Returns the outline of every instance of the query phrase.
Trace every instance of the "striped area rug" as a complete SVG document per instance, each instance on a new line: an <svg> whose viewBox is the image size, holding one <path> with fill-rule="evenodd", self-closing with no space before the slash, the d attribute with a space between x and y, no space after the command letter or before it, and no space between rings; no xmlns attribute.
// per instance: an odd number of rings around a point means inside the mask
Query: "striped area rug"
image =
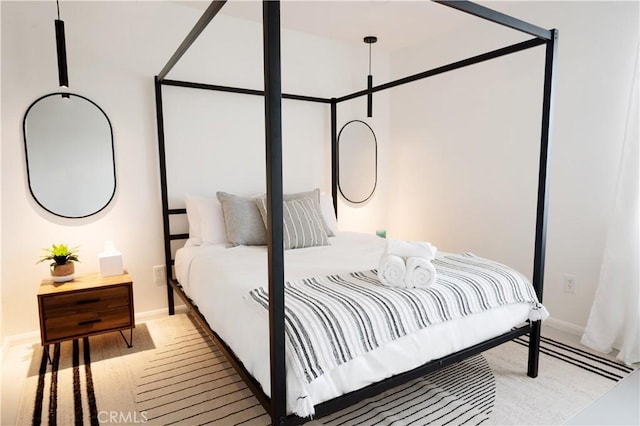
<svg viewBox="0 0 640 426"><path fill-rule="evenodd" d="M75 342L65 342L52 352L53 365L49 364L39 345L34 345L34 354L17 424L78 424L225 425L268 425L270 420L263 409L210 339L188 316L183 314L139 324L134 333L134 348L128 350L117 333L92 337ZM533 379L526 376L527 340L525 336L374 397L327 417L314 420L311 425L457 425L562 424L579 412L634 370L615 360L549 337L542 337L539 378Z"/></svg>
<svg viewBox="0 0 640 426"><path fill-rule="evenodd" d="M90 349L89 338L84 338L64 345L58 344L52 345L48 354L45 350L41 355L37 386L31 424L35 426L43 424L56 425L59 417L63 425L66 419L73 418L73 424L84 424L99 425L91 368ZM59 374L61 358L72 360L71 375ZM58 404L58 401L72 401L72 404ZM79 363L82 356L82 365Z"/></svg>
<svg viewBox="0 0 640 426"><path fill-rule="evenodd" d="M541 336L541 344L540 353L552 358L562 361L583 370L597 375L614 382L619 381L634 371L634 368L626 365L614 359L601 356L575 347L550 338ZM525 335L513 341L520 345L528 348L529 340L529 336Z"/></svg>
<svg viewBox="0 0 640 426"><path fill-rule="evenodd" d="M174 425L179 424L195 425L208 424L240 425L245 424L269 424L269 418L260 404L208 336L199 327L194 327L154 354L139 377L136 393L136 403L138 411L145 413L150 424Z"/></svg>
<svg viewBox="0 0 640 426"><path fill-rule="evenodd" d="M516 340L393 389L329 416L312 421L311 425L402 425L557 424L567 420L633 370L618 362L543 336L541 347L540 377L534 380L526 376L528 336ZM136 399L138 410L146 413L152 424L172 425L176 424L269 425L269 417L207 335L196 325L190 330L156 353L149 361L138 383Z"/></svg>
<svg viewBox="0 0 640 426"><path fill-rule="evenodd" d="M138 382L136 400L138 411L143 412L152 424L174 425L179 424L195 425L208 424L241 425L268 425L270 420L265 411L210 339L199 329L194 329L160 351L149 362ZM487 420L493 406L495 394L495 382L490 368L483 356L477 356L453 365L367 400L350 408L313 422L332 426L357 424L364 425L416 424L421 425L444 424L479 424Z"/></svg>
<svg viewBox="0 0 640 426"><path fill-rule="evenodd" d="M33 345L33 355L28 368L15 424L20 425L66 425L133 424L145 422L144 414L136 410L134 397L136 374L146 365L147 359L155 349L154 341L162 342L163 331L152 337L146 324L139 324L134 331L133 348L128 348L119 333L110 333L48 346L53 363L49 362L47 354L40 344Z"/></svg>
<svg viewBox="0 0 640 426"><path fill-rule="evenodd" d="M456 424L478 425L487 421L494 406L495 398L495 381L491 370L484 357L478 355L459 363L446 367L427 376L420 378L362 402L352 407L321 419L315 423L329 426L348 425L419 425Z"/></svg>
<svg viewBox="0 0 640 426"><path fill-rule="evenodd" d="M494 409L487 424L503 425L516 424L520 425L563 424L585 408L635 370L610 357L600 355L585 348L573 345L548 337L542 337L541 341L539 375L535 380L526 375L528 344L528 336L524 336L483 353L493 372L496 383L496 397Z"/></svg>

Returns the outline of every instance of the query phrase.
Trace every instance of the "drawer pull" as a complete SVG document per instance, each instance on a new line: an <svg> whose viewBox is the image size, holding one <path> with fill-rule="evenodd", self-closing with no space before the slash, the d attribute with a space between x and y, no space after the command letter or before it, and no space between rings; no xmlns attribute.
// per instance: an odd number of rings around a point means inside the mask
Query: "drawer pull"
<svg viewBox="0 0 640 426"><path fill-rule="evenodd" d="M101 319L93 319L91 320L83 321L78 323L78 326L89 325L89 324L98 323L102 321Z"/></svg>
<svg viewBox="0 0 640 426"><path fill-rule="evenodd" d="M85 304L96 303L100 301L102 299L98 298L93 298L95 299L89 299L81 300L76 302L77 305L81 305Z"/></svg>

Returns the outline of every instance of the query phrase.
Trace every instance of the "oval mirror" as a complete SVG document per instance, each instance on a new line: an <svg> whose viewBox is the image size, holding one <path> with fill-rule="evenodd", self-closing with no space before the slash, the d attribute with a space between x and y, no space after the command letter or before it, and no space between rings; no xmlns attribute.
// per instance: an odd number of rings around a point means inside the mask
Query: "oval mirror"
<svg viewBox="0 0 640 426"><path fill-rule="evenodd" d="M58 216L69 218L80 218L96 214L107 206L114 196L116 187L115 164L112 127L108 117L98 105L83 96L69 93L52 93L38 99L30 105L25 114L23 126L28 182L30 191L36 202L46 210Z"/></svg>
<svg viewBox="0 0 640 426"><path fill-rule="evenodd" d="M338 137L338 185L340 192L345 199L352 203L362 203L368 200L374 193L377 183L377 142L374 132L368 124L359 120L354 120L345 124L340 131Z"/></svg>

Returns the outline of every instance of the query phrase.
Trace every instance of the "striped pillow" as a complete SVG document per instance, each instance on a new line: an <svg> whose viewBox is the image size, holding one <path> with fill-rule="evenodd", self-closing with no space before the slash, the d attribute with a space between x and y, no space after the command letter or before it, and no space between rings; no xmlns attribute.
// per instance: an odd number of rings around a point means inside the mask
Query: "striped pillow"
<svg viewBox="0 0 640 426"><path fill-rule="evenodd" d="M321 205L322 196L319 189L317 188L311 191L295 193L287 193L283 194L283 200L286 201L308 197L314 200L315 207L320 213L321 223L328 237L332 237L335 236L335 232L329 224L333 216L333 222L336 221L334 212L332 211L334 206L331 206L330 211L326 217ZM257 201L258 208L263 219L266 225L266 200L266 194L261 196L263 202Z"/></svg>
<svg viewBox="0 0 640 426"><path fill-rule="evenodd" d="M299 199L288 200L283 202L283 241L285 250L309 247L329 245L327 234L324 228L321 215L315 205L315 200L309 197L297 198ZM262 205L260 211L265 213L263 217L266 226L266 198L255 200Z"/></svg>

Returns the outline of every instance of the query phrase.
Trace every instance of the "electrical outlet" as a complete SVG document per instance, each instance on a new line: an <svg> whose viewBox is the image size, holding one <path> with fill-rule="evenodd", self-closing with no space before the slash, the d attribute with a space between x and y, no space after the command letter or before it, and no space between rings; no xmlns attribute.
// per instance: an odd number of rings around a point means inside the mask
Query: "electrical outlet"
<svg viewBox="0 0 640 426"><path fill-rule="evenodd" d="M566 274L564 276L564 292L574 294L576 293L576 278L574 275Z"/></svg>
<svg viewBox="0 0 640 426"><path fill-rule="evenodd" d="M161 285L166 284L166 269L165 265L158 265L153 267L153 271L154 281L156 284Z"/></svg>

